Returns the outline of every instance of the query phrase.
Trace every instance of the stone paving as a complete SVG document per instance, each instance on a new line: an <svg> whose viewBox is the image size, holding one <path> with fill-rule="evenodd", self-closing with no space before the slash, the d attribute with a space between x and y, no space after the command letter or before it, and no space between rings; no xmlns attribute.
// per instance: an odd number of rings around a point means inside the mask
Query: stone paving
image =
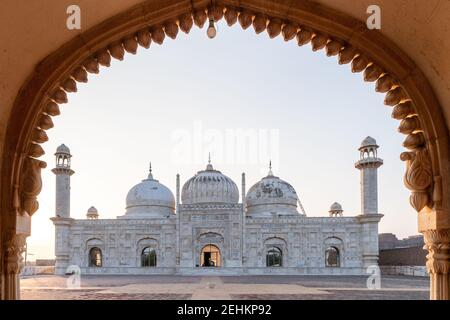
<svg viewBox="0 0 450 320"><path fill-rule="evenodd" d="M118 299L147 300L214 300L218 299L229 300L265 299L272 300L276 299L297 300L390 300L394 299L407 300L426 300L429 296L429 279L420 277L394 276L382 276L381 290L367 290L366 285L367 277L361 276L218 276L159 276L155 275L147 276L112 276L108 275L96 276L82 276L80 288L68 289L66 283L68 278L63 276L44 275L38 276L24 277L21 281L21 298L28 300L103 300Z"/></svg>

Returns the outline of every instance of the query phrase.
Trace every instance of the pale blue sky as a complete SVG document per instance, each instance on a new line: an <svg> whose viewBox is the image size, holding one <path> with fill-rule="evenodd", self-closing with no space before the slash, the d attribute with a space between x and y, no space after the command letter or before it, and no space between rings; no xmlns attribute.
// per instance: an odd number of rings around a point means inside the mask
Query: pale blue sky
<svg viewBox="0 0 450 320"><path fill-rule="evenodd" d="M358 145L369 134L380 144L379 155L386 163L379 169L379 209L385 215L380 224L380 232L392 232L402 237L417 233L417 216L408 203L409 193L403 185L404 164L399 160L403 136L396 132L398 123L390 117L391 108L383 105L383 95L374 92L374 83L364 83L361 74L351 74L349 65L339 66L335 57L327 58L324 51L313 53L309 45L299 48L294 40L286 44L281 38L269 39L266 33L257 36L251 28L243 32L238 24L230 28L220 23L216 39L208 40L204 30L194 28L188 36L180 32L176 41L167 38L162 47L153 43L148 51L140 47L136 56L127 54L123 62L113 61L110 68L101 68L100 75L90 75L88 84L80 84L78 93L69 95L69 103L62 106L62 115L54 119L55 128L48 132L50 141L44 145L48 167L43 172L43 190L39 197L40 209L33 217L32 236L28 239L30 258L53 258L54 228L49 218L54 216L55 178L51 170L54 166L54 150L63 142L73 151L72 167L76 172L72 177L72 218L84 218L87 209L92 205L96 206L102 218L113 218L124 213L126 194L131 187L146 177L149 161L153 162L154 176L175 192L175 174L180 173L182 183L206 166L208 150L214 166L233 179L240 189L241 172L247 173L247 189L266 174L269 159L273 159L274 173L294 186L309 216L326 216L330 203L341 202L347 217L360 213L359 171L353 167L359 156ZM241 128L259 134L256 159L244 154L243 161L236 161L237 149L220 140L229 132L238 132ZM195 137L197 128L202 127L201 142Z"/></svg>

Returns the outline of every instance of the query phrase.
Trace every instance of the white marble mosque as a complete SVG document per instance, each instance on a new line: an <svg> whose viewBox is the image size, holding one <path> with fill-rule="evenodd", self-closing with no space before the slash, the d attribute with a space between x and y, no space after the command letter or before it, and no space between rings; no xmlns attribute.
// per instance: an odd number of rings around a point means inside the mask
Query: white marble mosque
<svg viewBox="0 0 450 320"><path fill-rule="evenodd" d="M328 217L307 217L296 191L290 184L274 174L270 168L268 174L246 191L245 175L243 173L240 192L234 181L213 167L210 161L205 168L186 181L180 191L180 175L176 177L176 195L155 178L151 169L148 177L133 187L127 194L125 214L114 219L100 219L96 207L89 208L85 219L74 219L70 217L70 177L74 172L71 168L71 152L64 144L58 147L56 153L56 166L53 170L56 176L56 208L55 217L51 218L55 226L56 274L66 274L70 266L79 266L83 274L199 274L239 275L247 274L352 275L366 274L367 267L378 264L378 224L382 216L378 211L377 186L377 169L384 163L377 155L378 146L374 138L366 137L359 148L360 158L354 166L361 171L361 212L354 216L345 216L340 203L332 203Z"/></svg>

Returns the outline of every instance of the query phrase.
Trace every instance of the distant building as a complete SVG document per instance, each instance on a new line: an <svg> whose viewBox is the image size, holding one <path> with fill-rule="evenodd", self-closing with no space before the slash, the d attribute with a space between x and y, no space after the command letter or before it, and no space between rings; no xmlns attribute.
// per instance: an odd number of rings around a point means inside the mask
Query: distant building
<svg viewBox="0 0 450 320"><path fill-rule="evenodd" d="M415 235L402 239L398 239L396 235L391 233L383 233L379 235L379 266L425 266L427 251L423 249L424 241L422 235Z"/></svg>
<svg viewBox="0 0 450 320"><path fill-rule="evenodd" d="M55 259L36 259L35 264L35 266L54 266L55 264Z"/></svg>

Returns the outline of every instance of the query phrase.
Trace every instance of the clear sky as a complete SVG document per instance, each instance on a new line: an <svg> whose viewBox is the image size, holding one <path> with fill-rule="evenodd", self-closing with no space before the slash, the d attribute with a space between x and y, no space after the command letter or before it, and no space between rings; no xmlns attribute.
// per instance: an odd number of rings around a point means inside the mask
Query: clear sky
<svg viewBox="0 0 450 320"><path fill-rule="evenodd" d="M335 201L342 204L346 217L360 213L359 171L353 167L359 156L357 149L364 138L369 135L375 138L380 146L379 155L385 162L379 170L379 210L384 216L379 226L380 232L391 232L402 238L417 233L417 215L408 203L409 192L403 185L404 164L399 160L404 136L396 132L398 122L390 118L391 108L383 105L384 95L375 92L373 83L364 83L361 73L352 75L349 65L339 66L336 57L328 58L323 51L313 53L309 44L299 48L295 41L285 43L281 37L270 40L266 33L256 35L251 27L244 32L237 24L230 28L221 22L215 39L209 40L203 30L194 27L189 35L180 32L175 41L167 38L162 46L153 43L148 50L139 48L136 56L127 53L123 62L113 60L111 68L102 67L99 75L90 75L88 84L79 84L78 93L69 95L69 103L61 107L62 115L53 119L56 127L48 131L50 141L44 145L48 167L43 172L43 189L39 197L40 209L32 218L32 235L28 240L29 259L54 257L54 228L49 218L53 216L55 198L54 153L58 144L65 143L73 154L72 162L71 217L84 218L88 208L93 205L99 210L100 218L112 218L124 214L126 193L148 175L148 163L152 161L154 177L175 192L175 176L179 172L182 184L199 170L205 169L210 151L214 167L230 177L241 187L241 173L246 172L247 189L268 173L268 160L272 160L274 173L294 186L309 216L327 216L328 207Z"/></svg>

